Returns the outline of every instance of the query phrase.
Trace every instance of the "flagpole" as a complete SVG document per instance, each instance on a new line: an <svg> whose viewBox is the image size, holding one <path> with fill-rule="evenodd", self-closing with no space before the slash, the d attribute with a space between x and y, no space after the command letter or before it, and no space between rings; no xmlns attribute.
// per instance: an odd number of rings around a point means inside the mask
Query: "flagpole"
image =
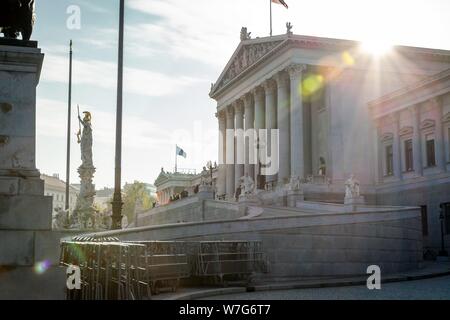
<svg viewBox="0 0 450 320"><path fill-rule="evenodd" d="M118 65L117 84L117 103L116 126L115 165L115 189L112 204L112 229L122 229L122 207L123 205L121 191L121 174L122 152L122 120L123 90L123 63L124 29L124 13L125 7L124 0L120 0L119 21Z"/></svg>
<svg viewBox="0 0 450 320"><path fill-rule="evenodd" d="M175 173L177 173L177 158L178 154L177 151L178 147L176 144L175 162Z"/></svg>
<svg viewBox="0 0 450 320"><path fill-rule="evenodd" d="M65 210L69 210L70 204L69 198L70 194L69 192L70 184L70 161L71 129L71 111L72 89L72 40L70 40L69 67L69 80L68 103L68 117L67 140L67 147L66 170L66 175L65 206Z"/></svg>
<svg viewBox="0 0 450 320"><path fill-rule="evenodd" d="M269 0L270 6L270 37L272 37L272 0Z"/></svg>

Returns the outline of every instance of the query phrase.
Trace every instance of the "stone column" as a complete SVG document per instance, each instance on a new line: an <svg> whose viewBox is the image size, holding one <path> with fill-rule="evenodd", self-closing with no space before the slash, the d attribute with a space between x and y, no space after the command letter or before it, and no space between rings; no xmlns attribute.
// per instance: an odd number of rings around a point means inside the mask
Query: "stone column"
<svg viewBox="0 0 450 320"><path fill-rule="evenodd" d="M219 151L218 166L217 191L217 195L222 196L226 194L226 115L225 111L221 111L216 114L219 124Z"/></svg>
<svg viewBox="0 0 450 320"><path fill-rule="evenodd" d="M260 141L266 145L266 149L265 154L261 159L263 164L267 162L267 154L273 158L275 156L270 154L271 146L271 134L270 129L277 129L277 113L276 88L276 82L270 79L264 83L265 95L265 107L266 105L265 120L266 122L265 127L267 130L267 134L264 138L260 136ZM274 182L276 178L276 175L265 175L266 182Z"/></svg>
<svg viewBox="0 0 450 320"><path fill-rule="evenodd" d="M399 132L399 113L395 113L391 115L391 118L393 122L393 163L394 175L397 179L401 180L402 178L401 153L401 146Z"/></svg>
<svg viewBox="0 0 450 320"><path fill-rule="evenodd" d="M225 154L226 162L226 200L234 200L235 186L235 139L234 130L235 126L234 119L234 111L230 105L226 110L226 156Z"/></svg>
<svg viewBox="0 0 450 320"><path fill-rule="evenodd" d="M443 129L442 122L443 116L442 103L440 99L434 98L431 102L435 109L437 115L435 123L435 140L436 152L435 150L436 156L436 166L442 171L446 171L445 149Z"/></svg>
<svg viewBox="0 0 450 320"><path fill-rule="evenodd" d="M240 184L240 178L244 176L245 151L244 132L244 115L243 102L239 100L234 103L235 119L235 133L236 131L235 146L236 153L235 162L235 189L236 191Z"/></svg>
<svg viewBox="0 0 450 320"><path fill-rule="evenodd" d="M265 93L262 87L257 87L252 92L254 97L255 109L254 113L255 119L255 129L258 136L258 140L260 139L259 134L259 130L265 128ZM261 160L259 156L259 148L258 146L256 155L257 163L255 166L255 183L258 189L260 178L260 168L259 161ZM259 140L258 143L259 146Z"/></svg>
<svg viewBox="0 0 450 320"><path fill-rule="evenodd" d="M413 131L413 163L415 174L422 177L423 171L422 155L421 146L420 122L420 110L419 105L415 105L409 108L412 115Z"/></svg>
<svg viewBox="0 0 450 320"><path fill-rule="evenodd" d="M306 69L306 65L294 65L287 68L290 78L290 96L291 100L290 111L290 129L291 157L290 161L291 167L291 176L297 176L301 179L305 178L304 161L304 142L303 138L304 122L303 115L304 111L303 108L302 83L302 74Z"/></svg>
<svg viewBox="0 0 450 320"><path fill-rule="evenodd" d="M246 133L244 137L245 139L245 160L244 175L248 175L254 180L255 165L256 153L255 147L256 145L256 136L254 132L254 102L252 94L246 94L243 100L244 101L245 115L245 131Z"/></svg>
<svg viewBox="0 0 450 320"><path fill-rule="evenodd" d="M277 74L277 123L279 131L279 162L278 185L283 185L289 182L290 174L290 108L289 85L289 78L287 73L283 71Z"/></svg>

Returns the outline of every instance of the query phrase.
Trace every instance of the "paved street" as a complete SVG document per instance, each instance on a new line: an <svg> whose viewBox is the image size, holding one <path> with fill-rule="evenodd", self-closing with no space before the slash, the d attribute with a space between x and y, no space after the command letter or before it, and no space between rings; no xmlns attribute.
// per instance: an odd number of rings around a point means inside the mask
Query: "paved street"
<svg viewBox="0 0 450 320"><path fill-rule="evenodd" d="M450 276L442 277L413 281L382 284L381 290L375 290L371 291L362 286L331 288L302 289L256 292L250 293L234 294L214 297L211 299L224 300L266 300L270 299L277 300L339 300L343 299L356 300L376 299L399 300L414 300L418 299L437 300L450 300Z"/></svg>

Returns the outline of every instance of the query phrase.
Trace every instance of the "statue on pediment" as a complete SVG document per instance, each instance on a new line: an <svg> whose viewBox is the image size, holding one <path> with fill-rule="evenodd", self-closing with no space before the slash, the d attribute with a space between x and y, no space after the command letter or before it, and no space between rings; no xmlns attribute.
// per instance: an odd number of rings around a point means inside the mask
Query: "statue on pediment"
<svg viewBox="0 0 450 320"><path fill-rule="evenodd" d="M30 40L33 29L34 21L34 0L2 0L0 3L0 33L3 33L6 38L18 39L20 33L23 40Z"/></svg>
<svg viewBox="0 0 450 320"><path fill-rule="evenodd" d="M241 28L240 39L241 41L250 40L251 38L251 32L249 32L247 31L247 27L243 27Z"/></svg>
<svg viewBox="0 0 450 320"><path fill-rule="evenodd" d="M293 26L290 22L287 22L286 25L286 30L287 28L286 34L291 35L293 34L292 30Z"/></svg>

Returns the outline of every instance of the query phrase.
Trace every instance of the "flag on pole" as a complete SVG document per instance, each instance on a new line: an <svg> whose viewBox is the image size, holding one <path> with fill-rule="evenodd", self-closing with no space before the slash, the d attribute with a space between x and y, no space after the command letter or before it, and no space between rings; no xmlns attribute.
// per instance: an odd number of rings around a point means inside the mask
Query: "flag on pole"
<svg viewBox="0 0 450 320"><path fill-rule="evenodd" d="M288 8L288 7L287 3L283 0L271 0L272 2L278 4L283 5L287 10Z"/></svg>
<svg viewBox="0 0 450 320"><path fill-rule="evenodd" d="M187 156L186 152L182 149L180 147L176 146L176 152L177 156L180 156L186 158Z"/></svg>

